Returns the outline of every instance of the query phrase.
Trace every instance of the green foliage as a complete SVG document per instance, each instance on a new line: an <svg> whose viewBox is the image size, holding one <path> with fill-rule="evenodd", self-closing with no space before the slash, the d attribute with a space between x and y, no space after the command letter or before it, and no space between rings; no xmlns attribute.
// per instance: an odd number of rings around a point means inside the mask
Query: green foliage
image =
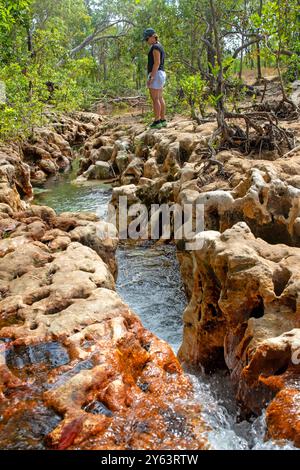
<svg viewBox="0 0 300 470"><path fill-rule="evenodd" d="M207 81L201 79L200 75L190 75L181 80L180 84L184 95L184 101L190 106L192 117L195 118L197 114L197 108L204 118L206 108L209 101Z"/></svg>
<svg viewBox="0 0 300 470"><path fill-rule="evenodd" d="M245 42L259 32L262 36L259 54L265 65L274 67L279 64L286 71L285 80L299 79L300 33L300 8L298 0L263 0L260 10L261 0L214 0L221 59L217 59L215 36L212 26L211 3L207 0L0 0L0 81L4 82L6 90L6 99L0 103L0 140L23 133L29 134L33 126L43 123L46 109L65 111L76 109L89 109L92 103L102 97L143 94L148 94L146 87L146 72L148 45L141 40L143 30L150 26L155 28L166 51L167 84L165 94L169 114L190 110L193 115L199 112L204 116L208 104L217 108L223 100L233 107L240 96L240 82L234 82L242 67L254 67L258 53L256 43L246 47L242 55L233 53L241 45L241 30L245 35ZM221 93L217 86L219 75L230 87ZM276 56L276 50L286 50L288 54ZM209 41L214 47L208 47Z"/></svg>
<svg viewBox="0 0 300 470"><path fill-rule="evenodd" d="M12 28L14 24L16 24L20 21L24 20L25 17L28 12L29 5L31 4L31 0L0 0L0 32L8 32Z"/></svg>
<svg viewBox="0 0 300 470"><path fill-rule="evenodd" d="M167 111L169 116L175 115L177 113L185 113L187 110L187 105L183 102L182 97L182 91L180 83L180 76L171 71L168 73L166 85L164 90L164 94L165 100L167 104Z"/></svg>
<svg viewBox="0 0 300 470"><path fill-rule="evenodd" d="M284 78L286 82L291 82L295 80L300 78L300 58L298 54L293 54L289 59L289 63L283 75Z"/></svg>
<svg viewBox="0 0 300 470"><path fill-rule="evenodd" d="M260 18L256 13L251 16L252 23L255 27L259 27L265 39L263 45L263 51L269 59L286 69L285 78L289 81L299 77L300 65L300 3L295 0L267 0L263 2L262 12Z"/></svg>
<svg viewBox="0 0 300 470"><path fill-rule="evenodd" d="M26 134L30 133L32 126L43 122L42 112L44 107L42 101L45 97L44 86L41 88L39 75L34 69L29 71L28 75L24 73L19 64L13 63L1 69L0 79L4 81L6 88L6 102L0 105L1 114L0 115L0 140L8 136L15 137L21 134ZM37 92L29 100L29 85L31 81Z"/></svg>

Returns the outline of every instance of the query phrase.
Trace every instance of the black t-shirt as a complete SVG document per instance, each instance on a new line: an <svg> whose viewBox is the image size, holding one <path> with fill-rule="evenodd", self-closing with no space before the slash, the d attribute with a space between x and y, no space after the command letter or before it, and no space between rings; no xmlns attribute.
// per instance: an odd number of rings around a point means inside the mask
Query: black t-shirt
<svg viewBox="0 0 300 470"><path fill-rule="evenodd" d="M165 54L163 46L159 43L154 43L156 44L153 44L149 52L148 57L148 73L151 73L154 65L154 52L153 54L154 49L156 49L160 51L160 63L158 71L159 70L164 70L164 66Z"/></svg>

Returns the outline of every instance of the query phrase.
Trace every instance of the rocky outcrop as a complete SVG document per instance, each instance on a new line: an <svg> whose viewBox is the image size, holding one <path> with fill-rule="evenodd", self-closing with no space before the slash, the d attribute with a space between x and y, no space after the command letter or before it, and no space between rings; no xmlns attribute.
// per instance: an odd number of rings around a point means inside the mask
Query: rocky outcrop
<svg viewBox="0 0 300 470"><path fill-rule="evenodd" d="M90 135L94 133L96 128L103 120L101 116L90 113L79 112L69 116L64 115L58 116L52 116L52 129L48 127L36 129L31 141L23 145L24 158L29 164L31 168L31 176L32 182L37 184L42 182L49 176L68 169L73 158L73 153L71 147L77 144L83 143Z"/></svg>
<svg viewBox="0 0 300 470"><path fill-rule="evenodd" d="M90 165L88 169L84 172L81 178L83 182L87 179L88 180L92 180L96 179L103 180L110 180L113 176L113 172L111 167L109 163L104 161L96 161L94 165ZM80 178L78 178L76 182L80 182Z"/></svg>
<svg viewBox="0 0 300 470"><path fill-rule="evenodd" d="M294 387L292 387L282 390L278 393L267 409L267 415L268 437L276 440L280 440L284 439L294 443L296 447L300 447L300 434L299 423L300 419L299 406L299 401L300 395L298 386Z"/></svg>
<svg viewBox="0 0 300 470"><path fill-rule="evenodd" d="M117 210L120 196L126 196L128 205L143 202L149 208L152 203L200 204L204 206L206 232L198 234L204 248L191 252L185 251L185 241L178 242L178 256L189 302L184 315L184 336L179 358L188 364L201 365L207 369L228 368L235 387L237 400L246 416L259 413L267 406L268 436L275 439L289 439L299 445L298 409L296 403L299 393L299 265L299 169L299 150L282 157L273 152L246 156L236 151L223 150L210 161L207 143L216 127L214 122L198 126L186 119L175 119L165 130L146 130L141 123L96 123L81 152L79 183L95 178L104 180L117 178L121 186L113 189L112 204ZM5 237L0 243L2 261L0 318L2 350L0 387L2 402L7 411L2 429L4 438L29 408L38 415L37 408L50 419L45 442L51 448L123 449L128 448L200 448L208 446L202 434L206 428L200 417L199 406L184 406L192 389L169 347L145 330L138 319L114 292L116 238L103 236L110 228L91 214L56 214L48 208L33 206L29 209L20 204L11 208L9 197L0 206L2 216L0 228ZM34 169L51 175L56 163L42 152L43 165ZM74 142L75 127L68 123L55 129L61 131L67 142ZM289 124L298 133L300 123ZM61 152L68 151L61 140ZM41 441L33 439L35 445L41 445Z"/></svg>
<svg viewBox="0 0 300 470"><path fill-rule="evenodd" d="M31 198L33 193L30 178L30 170L28 165L21 160L18 145L8 146L3 145L0 149L0 192L1 214L1 218L7 218L7 206L15 211L19 210L25 207L25 203L20 198Z"/></svg>
<svg viewBox="0 0 300 470"><path fill-rule="evenodd" d="M289 439L293 433L296 435L298 412L291 409L286 417L287 401L298 392L300 372L300 344L299 269L300 249L280 245L272 246L260 239L256 239L244 222L237 224L221 233L214 231L203 232L199 237L203 243L203 248L191 254L193 269L193 287L191 300L184 313L184 329L183 342L179 354L180 359L188 364L201 364L208 370L226 366L229 370L236 389L236 397L246 415L252 413L259 414L266 405L273 399L267 410L270 437ZM190 278L191 274L189 269L183 274ZM276 421L282 423L282 428L276 426ZM293 441L298 442L298 437Z"/></svg>
<svg viewBox="0 0 300 470"><path fill-rule="evenodd" d="M260 237L272 244L283 243L293 246L300 246L300 188L297 175L300 169L300 152L296 152L288 161L281 159L273 163L256 162L256 166L247 169L247 165L243 165L245 173L231 190L215 190L205 191L195 198L195 203L205 205L205 224L207 229L216 229L222 232L233 225L238 221L243 220L248 224L255 236ZM218 156L223 161L228 158L228 167L236 175L233 169L236 163L227 151Z"/></svg>
<svg viewBox="0 0 300 470"><path fill-rule="evenodd" d="M300 246L299 223L300 215L299 200L300 182L298 182L300 150L293 152L285 158L267 154L248 157L236 151L222 151L216 157L217 164L208 160L207 143L216 126L213 122L197 126L188 121L178 119L169 124L168 128L160 130L144 130L140 124L110 126L106 124L99 126L97 131L85 144L81 162L80 181L88 179L107 179L117 174L122 187L135 183L140 200L145 203L174 202L181 204L186 201L205 205L205 226L207 230L225 230L239 221L245 221L255 235L264 239L270 243L284 243L291 246ZM289 128L299 133L299 123L291 123Z"/></svg>
<svg viewBox="0 0 300 470"><path fill-rule="evenodd" d="M203 243L203 249L187 253L184 242L178 242L178 255L189 304L184 314L184 336L179 358L188 365L202 365L208 370L227 367L235 386L237 399L245 415L259 414L267 407L268 438L287 439L299 445L298 409L296 402L299 392L299 365L294 360L300 350L299 337L299 246L300 192L299 174L300 153L297 149L284 156L269 152L247 156L235 151L225 150L216 154L215 161L209 161L207 143L216 126L213 122L198 126L189 121L177 119L161 130L145 130L138 124L131 126L101 127L105 140L87 144L81 166L92 164L91 148L100 144L114 147L110 162L119 178L121 187L114 188L111 203L117 209L119 196L126 196L128 205L142 202L149 208L152 203L181 204L189 203L203 205L206 231L199 236ZM284 125L295 132L295 141L299 142L299 122L291 122Z"/></svg>
<svg viewBox="0 0 300 470"><path fill-rule="evenodd" d="M186 407L185 402L193 391L170 347L145 329L136 315L121 300L114 290L116 270L114 255L118 241L113 227L89 213L65 213L58 216L52 209L41 206L32 206L24 211L13 213L7 208L10 219L6 238L0 241L0 412L3 417L0 424L0 448L110 449L203 448L208 446L203 433L207 428L201 417L199 406ZM25 426L22 440L15 434L20 426Z"/></svg>
<svg viewBox="0 0 300 470"><path fill-rule="evenodd" d="M36 141L24 144L25 164L21 151L16 147L12 158L11 146L4 148L0 194L0 354L0 447L6 449L170 449L175 448L200 449L209 447L205 434L208 428L201 416L200 405L190 403L192 387L170 347L145 329L138 318L120 298L115 291L116 266L115 251L118 243L115 228L91 213L63 213L58 215L50 207L31 205L22 199L26 194L28 201L32 195L31 181L38 172L41 179L58 171L58 158L71 159L70 144L75 142L80 131L72 119L56 126L56 131L42 130ZM107 141L95 157L95 167L106 165L114 150ZM88 123L84 132L91 131L95 127ZM78 139L86 138L84 133ZM22 437L18 431L22 427Z"/></svg>
<svg viewBox="0 0 300 470"><path fill-rule="evenodd" d="M22 197L26 196L31 197L31 192L28 188L31 184L41 184L50 176L69 169L74 156L71 146L81 143L89 137L103 120L101 116L91 113L78 112L68 116L64 115L59 116L50 114L46 117L52 122L45 127L35 128L32 134L28 139L23 141L19 146L13 143L2 144L0 147L0 153L2 160L14 166L15 170L14 181Z"/></svg>
<svg viewBox="0 0 300 470"><path fill-rule="evenodd" d="M298 106L300 105L300 82L299 80L295 80L291 85L292 91L290 98L295 105Z"/></svg>
<svg viewBox="0 0 300 470"><path fill-rule="evenodd" d="M48 117L52 124L53 129L59 134L63 136L69 143L71 145L82 143L84 143L87 138L94 133L97 127L103 122L104 118L100 115L96 113L92 113L88 112L79 111L73 113L57 115L56 113L52 114L48 113Z"/></svg>

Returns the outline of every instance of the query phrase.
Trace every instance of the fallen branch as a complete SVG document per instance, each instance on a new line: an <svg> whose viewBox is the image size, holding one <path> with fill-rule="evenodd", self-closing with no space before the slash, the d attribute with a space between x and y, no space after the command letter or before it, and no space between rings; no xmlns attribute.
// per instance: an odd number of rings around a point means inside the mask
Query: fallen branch
<svg viewBox="0 0 300 470"><path fill-rule="evenodd" d="M300 145L298 145L298 146L294 148L288 152L283 155L282 154L282 158L285 158L289 156L295 152L299 150L300 150Z"/></svg>
<svg viewBox="0 0 300 470"><path fill-rule="evenodd" d="M211 159L214 159L216 153L224 149L232 148L236 148L249 155L252 151L259 152L260 157L263 150L277 150L279 155L283 156L283 149L287 147L291 150L294 145L294 137L293 133L280 127L279 128L277 116L271 112L261 112L256 111L242 114L225 112L222 123L212 136L208 143ZM241 120L245 122L244 128L236 124L228 122L228 120ZM249 133L252 128L255 132Z"/></svg>
<svg viewBox="0 0 300 470"><path fill-rule="evenodd" d="M290 100L288 101L284 100L278 101L274 100L272 101L268 101L263 102L253 106L257 111L261 112L265 111L266 112L273 113L277 117L281 119L295 120L299 118L299 107L290 104Z"/></svg>

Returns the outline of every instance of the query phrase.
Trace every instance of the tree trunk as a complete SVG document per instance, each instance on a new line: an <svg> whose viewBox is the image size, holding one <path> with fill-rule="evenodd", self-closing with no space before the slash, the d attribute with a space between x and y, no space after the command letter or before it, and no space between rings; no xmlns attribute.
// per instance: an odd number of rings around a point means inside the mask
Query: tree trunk
<svg viewBox="0 0 300 470"><path fill-rule="evenodd" d="M219 32L217 24L217 17L215 5L215 0L210 0L210 5L212 21L214 40L214 44L215 46L217 63L219 68L219 72L217 77L215 94L218 99L216 106L217 114L217 120L219 128L226 133L225 113L224 98L224 80L223 73L222 54L219 35Z"/></svg>
<svg viewBox="0 0 300 470"><path fill-rule="evenodd" d="M240 82L242 79L243 68L244 52L244 48L241 52L240 61L239 78ZM242 39L242 47L244 44L244 36Z"/></svg>
<svg viewBox="0 0 300 470"><path fill-rule="evenodd" d="M261 43L257 42L257 46L256 50L257 54L257 79L258 81L262 80L263 76L262 77L261 59L261 55L260 44ZM259 10L258 12L260 19L262 16L263 0L259 0ZM260 28L258 31L258 36L260 33Z"/></svg>
<svg viewBox="0 0 300 470"><path fill-rule="evenodd" d="M30 59L32 59L34 57L33 48L32 36L29 24L26 29L27 33L27 47L29 54ZM29 80L28 89L28 98L30 102L32 100L33 92L33 84L31 80Z"/></svg>
<svg viewBox="0 0 300 470"><path fill-rule="evenodd" d="M196 41L195 32L195 28L194 21L191 26L191 32L190 41L191 39L190 46L190 62L192 67L194 67L195 61L195 52L196 50L194 46L195 46L195 39Z"/></svg>
<svg viewBox="0 0 300 470"><path fill-rule="evenodd" d="M207 61L212 67L213 69L215 66L215 57L212 50L208 46L207 51ZM208 41L212 44L213 42L213 38L212 31L209 31L208 35L207 36ZM211 72L210 68L208 68L208 72L210 73Z"/></svg>
<svg viewBox="0 0 300 470"><path fill-rule="evenodd" d="M108 79L107 64L105 52L104 51L103 58L103 76L105 83Z"/></svg>
<svg viewBox="0 0 300 470"><path fill-rule="evenodd" d="M244 0L244 16L242 24L242 31L243 33L241 41L242 51L241 50L240 62L239 79L241 82L242 78L243 69L244 57L244 52L245 38L244 33L246 32L245 29L246 29L245 24L247 16L247 6L248 0Z"/></svg>
<svg viewBox="0 0 300 470"><path fill-rule="evenodd" d="M262 80L262 76L261 61L260 46L258 42L257 44L257 79L258 81Z"/></svg>
<svg viewBox="0 0 300 470"><path fill-rule="evenodd" d="M209 78L209 87L212 92L214 91L214 85L215 80L212 74L212 68L213 70L216 64L215 55L213 48L208 45L208 44L212 45L214 41L213 42L212 23L212 18L209 18L210 26L208 33L206 35L207 40L208 38L208 43L206 44L207 56L207 75Z"/></svg>

